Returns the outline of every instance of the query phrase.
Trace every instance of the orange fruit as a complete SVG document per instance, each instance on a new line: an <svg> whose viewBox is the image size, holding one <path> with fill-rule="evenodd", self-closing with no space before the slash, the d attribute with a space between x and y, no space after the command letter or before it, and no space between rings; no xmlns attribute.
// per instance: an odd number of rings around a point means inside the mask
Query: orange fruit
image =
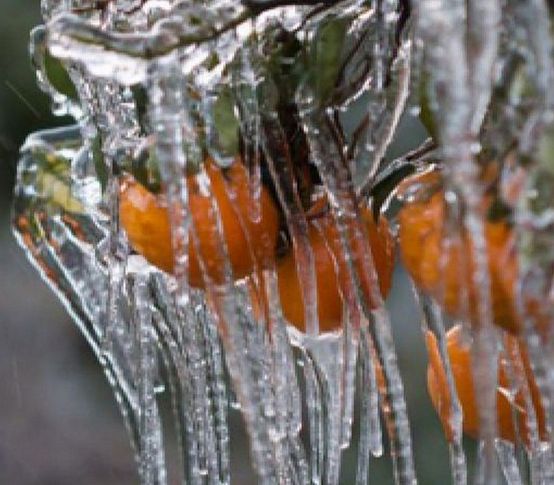
<svg viewBox="0 0 554 485"><path fill-rule="evenodd" d="M191 222L198 241L198 247L189 237L189 283L195 287L204 288L204 280L200 266L199 255L202 260L207 275L216 285L224 282L224 260L217 229L217 219L212 210L212 196L220 214L223 236L226 244L234 280L240 279L252 273L257 266L265 266L273 259L279 228L279 214L267 190L262 186L260 198L261 211L252 210L256 203L249 187L247 169L237 160L227 169L221 169L208 159L204 167L210 183L211 197L201 186L197 176L187 176ZM167 203L163 196L156 196L130 176L125 176L120 186L120 221L127 234L131 246L152 264L169 273L174 271L174 256ZM258 220L253 220L251 214L259 213Z"/></svg>
<svg viewBox="0 0 554 485"><path fill-rule="evenodd" d="M322 215L313 219L308 216L308 239L313 252L316 273L318 314L320 331L325 332L336 330L342 327L343 301L340 287L344 288L344 279L349 277L337 229L330 213L327 211ZM361 216L368 238L379 281L380 292L384 298L390 290L394 263L392 238L387 220L381 215L377 224L370 209L362 209ZM305 331L304 308L300 283L297 272L294 251L290 250L277 264L278 286L283 314L287 320L301 331ZM361 284L366 295L372 295L368 283L362 280ZM320 200L314 206L321 207Z"/></svg>
<svg viewBox="0 0 554 485"><path fill-rule="evenodd" d="M471 349L463 343L462 328L458 325L447 331L447 353L450 360L456 388L463 414L463 432L473 438L479 438L479 419L478 404L476 400L473 378ZM523 389L513 389L507 376L512 375L512 352L503 351L499 356L496 411L498 436L512 442L516 442L516 428L515 415L520 435L525 444L529 446L529 430ZM443 426L447 439L452 441L453 431L450 424L451 400L447 384L446 374L441 361L436 339L432 332L427 333L427 343L430 362L428 367L427 380L429 394ZM532 405L535 411L540 439L547 440L544 410L542 406L540 395L525 348L515 337L507 335L507 347L519 351L525 379L531 394Z"/></svg>
<svg viewBox="0 0 554 485"><path fill-rule="evenodd" d="M451 316L464 316L464 303L467 303L471 318L475 318L477 291L473 282L472 273L474 265L472 237L465 231L461 231L460 237L449 240L445 235L446 212L444 191L441 186L440 175L435 171L412 176L399 186L399 194L405 197L415 197L415 200L409 201L403 206L398 215L400 253L406 269L420 288L434 297ZM490 278L493 320L495 324L511 332L517 331L520 325L515 306L515 295L518 272L517 256L515 249L515 234L508 223L501 221L486 221L484 229L487 246L488 267ZM467 296L467 302L463 297L464 292Z"/></svg>

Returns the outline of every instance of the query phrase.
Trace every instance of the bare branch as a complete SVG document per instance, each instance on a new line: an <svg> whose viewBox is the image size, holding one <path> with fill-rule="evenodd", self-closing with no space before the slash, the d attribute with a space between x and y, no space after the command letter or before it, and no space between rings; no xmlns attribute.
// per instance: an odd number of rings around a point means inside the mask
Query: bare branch
<svg viewBox="0 0 554 485"><path fill-rule="evenodd" d="M257 14L274 8L295 5L299 6L306 5L304 6L323 5L329 7L338 4L341 0L243 0L241 3Z"/></svg>
<svg viewBox="0 0 554 485"><path fill-rule="evenodd" d="M427 165L426 161L438 147L435 141L431 138L427 138L423 143L414 149L388 163L385 169L384 169L376 175L371 184L363 188L360 192L363 196L367 196L373 192L377 186L381 185L383 182L396 172L405 167L409 166L416 170L425 160L425 165Z"/></svg>

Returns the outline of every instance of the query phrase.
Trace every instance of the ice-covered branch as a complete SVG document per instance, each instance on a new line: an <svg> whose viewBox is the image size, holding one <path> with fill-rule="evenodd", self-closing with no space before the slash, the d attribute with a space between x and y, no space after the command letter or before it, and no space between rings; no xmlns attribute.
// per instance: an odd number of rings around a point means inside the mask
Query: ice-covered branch
<svg viewBox="0 0 554 485"><path fill-rule="evenodd" d="M132 33L108 31L74 14L64 13L53 18L48 26L52 37L59 38L66 38L84 44L95 45L113 52L143 59L151 59L163 56L178 48L210 41L231 30L262 13L279 7L290 6L317 6L321 8L330 8L344 0L271 0L265 1L247 0L239 4L219 10L215 8L192 6L188 9L178 11L155 24L149 31Z"/></svg>

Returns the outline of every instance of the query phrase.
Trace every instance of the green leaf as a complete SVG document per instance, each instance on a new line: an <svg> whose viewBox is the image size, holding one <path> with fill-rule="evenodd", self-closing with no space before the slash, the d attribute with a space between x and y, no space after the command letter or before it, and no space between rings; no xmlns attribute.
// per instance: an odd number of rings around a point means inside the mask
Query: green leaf
<svg viewBox="0 0 554 485"><path fill-rule="evenodd" d="M213 106L213 119L215 131L217 132L217 139L219 147L226 155L231 156L235 155L239 149L239 123L235 115L235 102L231 90L225 87L220 93L216 101Z"/></svg>
<svg viewBox="0 0 554 485"><path fill-rule="evenodd" d="M44 67L46 76L54 89L71 100L78 101L78 95L75 87L70 77L61 61L53 56L47 50L44 54Z"/></svg>
<svg viewBox="0 0 554 485"><path fill-rule="evenodd" d="M151 147L148 151L144 152L143 156L132 159L131 171L133 176L137 180L151 192L154 193L159 193L161 189L161 175L159 169L159 161L155 154L155 150Z"/></svg>
<svg viewBox="0 0 554 485"><path fill-rule="evenodd" d="M429 75L425 72L421 74L421 78L419 84L419 94L420 112L419 116L420 120L433 140L437 140L437 128L433 113L431 109L430 99L428 89L429 91Z"/></svg>
<svg viewBox="0 0 554 485"><path fill-rule="evenodd" d="M64 211L79 214L84 212L84 208L81 202L72 195L71 186L64 180L56 176L55 174L44 171L38 175L37 184L39 190L42 196L51 204L61 207Z"/></svg>
<svg viewBox="0 0 554 485"><path fill-rule="evenodd" d="M53 152L39 149L32 152L33 159L36 163L37 170L36 177L36 189L38 194L46 201L49 206L60 208L67 212L75 213L79 214L84 212L84 205L72 194L71 162L64 157Z"/></svg>
<svg viewBox="0 0 554 485"><path fill-rule="evenodd" d="M373 186L371 190L372 204L373 213L375 220L378 220L380 213L382 207L393 191L399 184L404 179L414 173L415 167L411 164L406 164L393 171Z"/></svg>
<svg viewBox="0 0 554 485"><path fill-rule="evenodd" d="M328 103L334 91L341 67L341 61L346 31L349 23L345 18L327 20L319 28L313 41L309 63L309 71L308 76L319 105L323 106Z"/></svg>

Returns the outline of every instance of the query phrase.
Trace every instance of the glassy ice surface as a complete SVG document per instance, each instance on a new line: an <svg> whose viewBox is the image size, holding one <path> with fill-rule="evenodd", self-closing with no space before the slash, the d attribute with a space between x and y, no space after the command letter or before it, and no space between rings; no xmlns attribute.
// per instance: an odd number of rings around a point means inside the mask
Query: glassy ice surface
<svg viewBox="0 0 554 485"><path fill-rule="evenodd" d="M260 483L339 484L343 451L358 441L356 484L371 483L370 458L391 452L394 482L413 485L417 481L411 435L390 318L381 297L377 273L360 208L365 202L393 217L397 202L385 187L400 174L438 161L443 168L447 204L446 244L470 237L473 245L464 259L474 291L461 292L462 319L472 344L473 371L481 445L475 483L550 483L553 475L551 449L554 414L554 354L552 346L554 241L552 182L552 59L548 5L541 0L523 2L420 0L414 2L345 0L341 2L113 0L42 0L45 24L31 33L31 55L40 87L52 97L55 112L74 116L77 126L32 134L22 149L13 215L14 230L30 260L70 312L103 367L127 425L143 484L167 484L166 436L175 434L180 450L182 483L230 484L229 407L240 409L250 441L252 465ZM496 403L502 331L493 326L495 283L488 265L487 215L480 202L490 188L482 170L502 160L502 177L510 177L508 157L524 160L525 177L513 197L514 250L521 260L514 306L545 411L547 441L541 434L529 399L523 402L529 416L529 437L517 433L517 445L498 439ZM166 211L170 266L165 273L136 252L120 220L122 183L132 173ZM446 328L438 301L418 291L424 334L436 339L450 397L449 421L452 483L467 484L466 459L462 444L463 412L446 346ZM286 318L276 259L259 255L271 242L268 229L260 235L249 229L262 221L267 187L280 215L279 248L295 259L302 325ZM339 288L343 306L331 332L320 317L318 249L313 244L313 229L326 234L311 206L317 197L325 197L324 214L332 223L332 234L323 237L326 248L340 248L331 265L340 267ZM422 117L433 140L393 161L385 157L404 113ZM238 279L233 247L226 230L230 213L237 216L245 238L242 258L253 263ZM513 355L509 395L528 390L521 356ZM231 175L238 165L244 169L245 191ZM164 415L159 402L167 397L173 407L171 416ZM204 203L201 224L193 208L200 198ZM351 433L355 415L360 420L359 437ZM530 309L535 301L544 301L540 314ZM228 175L216 180L213 169Z"/></svg>

